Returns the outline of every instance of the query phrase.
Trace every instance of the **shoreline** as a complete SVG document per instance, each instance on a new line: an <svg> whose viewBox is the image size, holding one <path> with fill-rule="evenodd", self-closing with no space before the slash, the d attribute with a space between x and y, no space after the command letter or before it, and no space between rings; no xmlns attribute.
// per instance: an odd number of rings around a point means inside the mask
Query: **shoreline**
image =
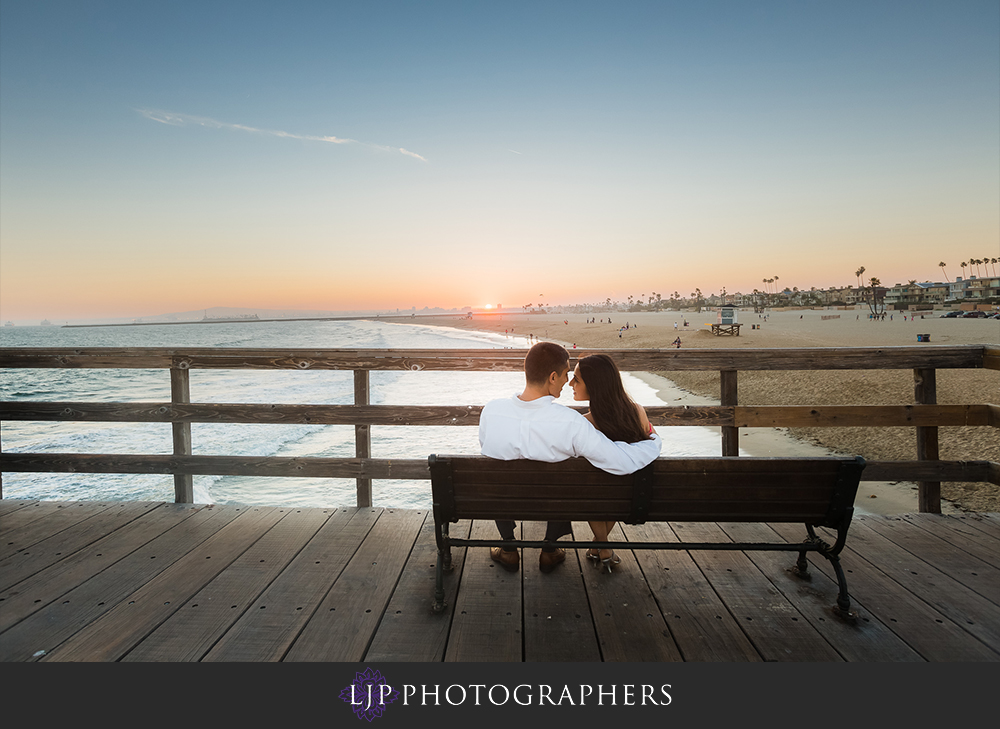
<svg viewBox="0 0 1000 729"><path fill-rule="evenodd" d="M679 336L684 348L776 348L878 346L917 346L919 336L934 344L1000 344L1000 328L995 321L978 319L942 319L930 313L893 312L884 322L873 322L861 311L815 309L756 313L739 310L740 336L714 336L708 327L717 318L714 311L611 312L587 314L505 313L434 321L433 325L558 342L573 354L574 346L585 349L666 348ZM909 371L843 370L839 371L756 371L740 373L740 402L747 405L856 404L913 404L913 375ZM750 455L774 456L831 453L862 456L870 460L910 460L916 456L913 428L844 428L740 429L740 448ZM719 373L683 372L631 373L656 389L661 400L669 403L682 396L684 404L719 404ZM1000 403L1000 373L989 370L940 370L938 374L938 402L942 404ZM980 460L1000 451L1000 430L989 427L958 426L939 428L942 460ZM855 506L859 513L888 514L917 512L917 485L910 482L862 482ZM942 483L942 513L1000 512L1000 489L989 483ZM408 316L399 323L418 323Z"/></svg>

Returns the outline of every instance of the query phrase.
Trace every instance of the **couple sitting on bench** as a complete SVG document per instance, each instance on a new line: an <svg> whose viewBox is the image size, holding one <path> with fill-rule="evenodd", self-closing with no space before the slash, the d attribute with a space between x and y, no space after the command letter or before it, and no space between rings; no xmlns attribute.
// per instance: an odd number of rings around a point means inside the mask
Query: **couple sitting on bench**
<svg viewBox="0 0 1000 729"><path fill-rule="evenodd" d="M508 398L491 401L481 411L479 433L483 456L504 460L526 459L556 463L574 457L583 457L596 467L613 474L632 474L659 457L662 444L642 409L625 392L617 366L608 355L592 355L580 359L572 374L574 400L589 401L591 410L585 415L555 402L569 379L569 352L557 344L542 341L530 349L524 362L526 384L522 393ZM553 544L558 538L571 533L570 523L549 521L538 566L542 572L549 572L565 560L565 551ZM587 558L609 573L621 561L612 549L588 549ZM491 547L491 558L509 572L519 568L518 550ZM606 542L615 521L589 521L596 542ZM515 521L499 521L495 523L503 540L514 540Z"/></svg>

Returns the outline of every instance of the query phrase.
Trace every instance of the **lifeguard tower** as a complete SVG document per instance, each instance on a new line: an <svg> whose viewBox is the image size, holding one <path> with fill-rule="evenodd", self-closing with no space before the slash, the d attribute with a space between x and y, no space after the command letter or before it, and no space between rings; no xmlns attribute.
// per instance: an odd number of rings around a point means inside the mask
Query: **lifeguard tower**
<svg viewBox="0 0 1000 729"><path fill-rule="evenodd" d="M718 336L728 335L731 336L739 336L739 329L741 325L737 320L738 315L736 307L724 306L719 310L717 323L711 325L713 335Z"/></svg>

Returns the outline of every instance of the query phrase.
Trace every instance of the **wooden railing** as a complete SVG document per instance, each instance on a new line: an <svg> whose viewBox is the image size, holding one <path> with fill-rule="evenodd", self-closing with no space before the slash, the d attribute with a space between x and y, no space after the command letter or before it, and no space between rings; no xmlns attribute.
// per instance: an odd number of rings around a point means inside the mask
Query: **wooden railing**
<svg viewBox="0 0 1000 729"><path fill-rule="evenodd" d="M173 455L0 453L0 472L60 472L174 474L176 502L193 502L193 475L353 478L357 480L357 506L372 505L371 479L429 479L427 459L388 459L372 457L370 427L376 425L478 425L481 405L431 406L369 405L370 370L521 371L525 350L325 350L113 348L0 348L0 368L39 368L166 369L170 372L171 398L170 402L76 402L0 401L0 421L42 421L171 423L173 434ZM867 481L917 481L920 511L939 513L941 481L1000 483L1000 467L994 453L979 461L940 461L937 428L944 426L1000 427L1000 407L994 404L937 405L936 400L936 369L986 368L1000 371L1000 347L972 345L954 346L928 345L920 347L708 350L642 349L607 350L623 372L713 370L721 372L721 406L646 407L651 422L657 426L720 426L723 456L738 456L739 428L770 427L906 426L915 428L915 459L911 461L869 461L863 477ZM739 406L737 372L755 370L845 370L911 369L914 375L915 403L886 406ZM269 404L211 404L190 402L190 370L351 370L354 374L354 405ZM348 424L355 426L356 458L213 456L192 456L191 423ZM596 351L575 349L574 359Z"/></svg>

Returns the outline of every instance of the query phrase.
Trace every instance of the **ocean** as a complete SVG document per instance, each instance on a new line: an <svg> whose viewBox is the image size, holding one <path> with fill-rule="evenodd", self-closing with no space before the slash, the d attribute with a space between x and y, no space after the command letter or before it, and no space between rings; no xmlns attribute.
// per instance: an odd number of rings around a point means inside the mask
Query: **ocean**
<svg viewBox="0 0 1000 729"><path fill-rule="evenodd" d="M527 338L425 325L353 320L331 321L248 322L72 328L51 326L0 327L0 347L194 347L378 349L526 348ZM0 369L0 400L131 402L161 402L170 400L170 382L167 370ZM354 400L352 371L235 371L191 370L191 401L207 403L351 404ZM4 422L1 435L3 452L170 454L173 450L170 424L119 423L23 422ZM191 431L194 455L354 457L354 426L328 425L194 424ZM517 372L370 372L371 404L422 405L477 405L521 391L524 376ZM330 507L355 505L355 480L212 476L194 476L194 491L196 503ZM4 473L4 498L55 500L173 500L173 476L118 474ZM476 454L480 451L476 427L446 426L372 426L372 458L424 458L431 453ZM374 480L371 487L374 506L427 509L432 505L429 480ZM720 449L718 433L706 427L671 427L658 429L664 441L663 456L716 456ZM631 396L643 406L665 405L651 386L626 372L622 377ZM575 405L568 385L558 402Z"/></svg>

